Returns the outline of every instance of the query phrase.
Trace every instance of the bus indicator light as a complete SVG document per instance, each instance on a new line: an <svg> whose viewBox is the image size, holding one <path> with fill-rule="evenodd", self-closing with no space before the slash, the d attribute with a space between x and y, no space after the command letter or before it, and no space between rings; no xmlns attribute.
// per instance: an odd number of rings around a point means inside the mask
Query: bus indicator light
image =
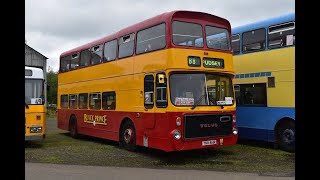
<svg viewBox="0 0 320 180"><path fill-rule="evenodd" d="M181 119L182 118L178 117L176 119L176 124L177 126L181 126Z"/></svg>

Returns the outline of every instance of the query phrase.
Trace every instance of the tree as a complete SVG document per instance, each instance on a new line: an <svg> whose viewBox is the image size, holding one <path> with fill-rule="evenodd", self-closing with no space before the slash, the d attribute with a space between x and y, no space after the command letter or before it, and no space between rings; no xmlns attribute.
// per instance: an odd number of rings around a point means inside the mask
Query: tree
<svg viewBox="0 0 320 180"><path fill-rule="evenodd" d="M49 69L49 71L47 73L47 86L48 84L47 98L48 104L57 104L57 87L58 79L57 72L55 72L51 69Z"/></svg>

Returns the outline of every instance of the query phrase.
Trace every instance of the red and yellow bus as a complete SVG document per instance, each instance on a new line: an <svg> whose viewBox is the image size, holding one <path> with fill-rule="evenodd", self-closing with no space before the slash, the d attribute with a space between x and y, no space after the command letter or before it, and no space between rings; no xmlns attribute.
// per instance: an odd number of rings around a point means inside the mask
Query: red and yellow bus
<svg viewBox="0 0 320 180"><path fill-rule="evenodd" d="M119 142L120 147L133 151L138 145L161 150L166 152L226 146L235 144L238 137L237 133L233 84L234 71L233 66L233 57L231 47L231 32L229 20L202 12L184 11L173 11L161 14L121 30L113 34L63 53L60 57L60 66L58 76L58 128L70 131L71 137L76 137L80 134L98 137Z"/></svg>

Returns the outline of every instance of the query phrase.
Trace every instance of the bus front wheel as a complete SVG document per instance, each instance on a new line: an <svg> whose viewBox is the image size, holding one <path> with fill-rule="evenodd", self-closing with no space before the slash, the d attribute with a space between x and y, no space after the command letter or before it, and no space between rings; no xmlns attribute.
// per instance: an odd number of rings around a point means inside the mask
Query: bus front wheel
<svg viewBox="0 0 320 180"><path fill-rule="evenodd" d="M70 132L70 136L74 138L78 138L77 124L77 120L75 116L72 116L70 119L69 126Z"/></svg>
<svg viewBox="0 0 320 180"><path fill-rule="evenodd" d="M283 124L279 129L279 145L280 149L284 150L285 151L291 152L295 152L295 126L294 122L290 121L290 122Z"/></svg>
<svg viewBox="0 0 320 180"><path fill-rule="evenodd" d="M120 146L130 151L135 151L136 149L136 133L135 128L132 122L130 121L126 121L123 125L120 134Z"/></svg>

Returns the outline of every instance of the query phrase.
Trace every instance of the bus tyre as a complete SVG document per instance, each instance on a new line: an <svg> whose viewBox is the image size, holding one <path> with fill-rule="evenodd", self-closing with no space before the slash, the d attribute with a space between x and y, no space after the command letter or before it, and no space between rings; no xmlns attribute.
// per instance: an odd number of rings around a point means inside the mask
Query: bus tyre
<svg viewBox="0 0 320 180"><path fill-rule="evenodd" d="M290 121L289 123L286 123L282 125L281 126L279 129L279 145L280 149L281 149L288 152L295 152L295 126L294 122Z"/></svg>
<svg viewBox="0 0 320 180"><path fill-rule="evenodd" d="M70 132L70 136L76 139L77 138L78 138L77 124L77 120L75 116L72 116L70 119L69 126Z"/></svg>
<svg viewBox="0 0 320 180"><path fill-rule="evenodd" d="M130 151L135 151L136 149L136 133L135 128L132 122L130 121L126 121L122 127L120 134L120 147L124 148Z"/></svg>

